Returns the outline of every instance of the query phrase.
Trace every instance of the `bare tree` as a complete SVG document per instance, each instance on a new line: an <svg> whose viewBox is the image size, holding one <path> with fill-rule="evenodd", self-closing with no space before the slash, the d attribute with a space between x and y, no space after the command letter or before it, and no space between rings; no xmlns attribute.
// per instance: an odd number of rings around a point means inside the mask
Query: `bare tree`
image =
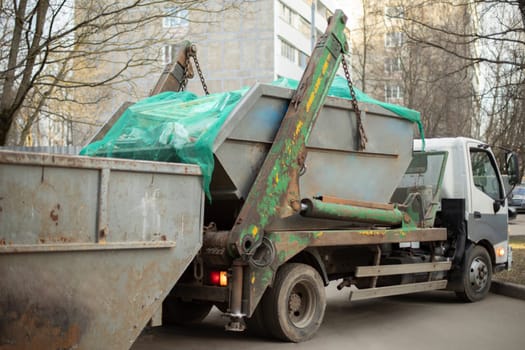
<svg viewBox="0 0 525 350"><path fill-rule="evenodd" d="M122 89L126 81L133 85L128 72L134 67L141 66L147 67L157 62L160 54L158 43L165 43L174 35L173 31L144 30L149 24L161 21L165 17L186 19L193 12L219 12L238 5L242 0L218 1L196 0L131 0L116 2L108 2L92 0L14 0L3 2L0 11L0 145L6 144L9 136L13 143L22 143L27 136L32 125L43 117L71 120L72 105L95 106L102 99L108 97L95 92L93 88L111 85ZM75 123L90 123L93 121L76 119ZM149 74L147 69L142 71L143 76ZM93 74L93 68L97 68L97 74Z"/></svg>
<svg viewBox="0 0 525 350"><path fill-rule="evenodd" d="M474 75L471 69L462 70L462 62L455 57L443 55L441 51L423 41L415 41L413 37L425 38L434 34L425 27L413 25L413 21L405 21L406 16L422 22L424 20L438 22L442 25L451 28L464 28L469 21L464 12L457 8L433 8L429 5L417 7L406 5L415 1L390 1L386 7L383 1L367 0L363 2L363 24L354 37L352 53L355 71L367 93L376 98L408 106L421 112L426 136L454 136L459 135L470 136L472 129L472 114L477 105L473 91Z"/></svg>
<svg viewBox="0 0 525 350"><path fill-rule="evenodd" d="M377 69L377 65L374 58L380 48L382 41L378 43L377 38L382 35L383 30L382 11L377 5L374 0L362 0L362 16L359 22L359 27L354 30L351 34L352 48L352 69L355 74L355 82L360 87L363 92L367 92L369 83L373 80L375 75L372 71Z"/></svg>
<svg viewBox="0 0 525 350"><path fill-rule="evenodd" d="M477 70L479 79L478 94L480 113L475 116L475 128L478 132L473 136L480 136L492 144L518 150L525 156L525 140L524 136L525 102L524 80L525 60L525 0L508 0L504 1L486 0L443 0L430 2L429 1L403 1L410 10L404 20L409 26L419 28L416 32L407 31L407 35L415 42L431 47L439 51L446 59L453 58L459 63L453 70L458 73L470 69ZM415 9L427 9L433 6L461 9L471 17L471 21L474 25L464 29L437 22L429 18L420 18L412 15ZM419 35L424 32L428 35Z"/></svg>

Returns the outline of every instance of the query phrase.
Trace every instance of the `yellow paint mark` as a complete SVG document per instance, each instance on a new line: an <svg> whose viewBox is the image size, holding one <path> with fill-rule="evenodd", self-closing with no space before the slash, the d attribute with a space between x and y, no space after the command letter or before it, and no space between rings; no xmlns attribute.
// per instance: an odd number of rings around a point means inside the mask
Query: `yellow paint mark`
<svg viewBox="0 0 525 350"><path fill-rule="evenodd" d="M321 81L321 77L317 77L319 78L317 79L313 90L309 97L306 107L306 111L309 112L314 100L316 94L317 94Z"/></svg>
<svg viewBox="0 0 525 350"><path fill-rule="evenodd" d="M304 123L300 120L299 120L297 124L294 137L298 137L297 136L299 133Z"/></svg>
<svg viewBox="0 0 525 350"><path fill-rule="evenodd" d="M254 284L256 280L255 276L252 276L251 280L251 284Z"/></svg>
<svg viewBox="0 0 525 350"><path fill-rule="evenodd" d="M314 238L318 239L322 237L324 234L324 232L320 231L321 232L317 232L314 234Z"/></svg>
<svg viewBox="0 0 525 350"><path fill-rule="evenodd" d="M360 235L369 236L381 235L385 235L386 231L376 230L372 230L370 231L360 231L359 233Z"/></svg>
<svg viewBox="0 0 525 350"><path fill-rule="evenodd" d="M322 72L324 76L324 74L325 74L328 68L328 62L325 62L323 66Z"/></svg>
<svg viewBox="0 0 525 350"><path fill-rule="evenodd" d="M279 182L279 177L278 172L275 177L275 183L278 184Z"/></svg>
<svg viewBox="0 0 525 350"><path fill-rule="evenodd" d="M326 72L328 69L328 63L330 56L328 56L328 58L326 62L324 64L322 69L322 73L323 75L327 73Z"/></svg>
<svg viewBox="0 0 525 350"><path fill-rule="evenodd" d="M255 237L256 236L258 232L258 228L257 226L253 226L252 231L252 235Z"/></svg>
<svg viewBox="0 0 525 350"><path fill-rule="evenodd" d="M322 70L321 74L316 81L314 88L308 99L306 107L306 111L309 112L314 100L315 96L317 93L319 89L321 83L321 79L326 73L329 67L329 63L331 59L331 55L328 55L324 64Z"/></svg>

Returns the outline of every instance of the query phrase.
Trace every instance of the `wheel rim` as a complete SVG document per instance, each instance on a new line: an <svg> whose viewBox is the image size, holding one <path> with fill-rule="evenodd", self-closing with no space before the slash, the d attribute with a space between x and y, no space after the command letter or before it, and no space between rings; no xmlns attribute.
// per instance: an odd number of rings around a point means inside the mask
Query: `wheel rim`
<svg viewBox="0 0 525 350"><path fill-rule="evenodd" d="M288 315L291 322L296 328L303 328L309 325L312 321L314 316L317 303L317 300L312 290L313 287L309 284L304 282L300 282L295 285L290 294L288 300Z"/></svg>
<svg viewBox="0 0 525 350"><path fill-rule="evenodd" d="M483 290L486 286L488 282L489 272L487 264L480 258L476 257L472 262L470 267L469 276L470 283L475 291L479 291Z"/></svg>

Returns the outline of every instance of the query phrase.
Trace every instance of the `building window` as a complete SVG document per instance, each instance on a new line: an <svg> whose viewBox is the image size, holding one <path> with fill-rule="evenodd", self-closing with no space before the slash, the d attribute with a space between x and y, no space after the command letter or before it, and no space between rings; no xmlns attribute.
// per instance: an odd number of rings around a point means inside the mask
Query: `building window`
<svg viewBox="0 0 525 350"><path fill-rule="evenodd" d="M404 41L404 34L403 32L399 32L395 31L397 32L390 32L386 33L385 40L385 47L399 47L403 45Z"/></svg>
<svg viewBox="0 0 525 350"><path fill-rule="evenodd" d="M326 6L320 1L317 1L316 8L317 6L317 11L322 17L326 19L329 17L330 13L330 12Z"/></svg>
<svg viewBox="0 0 525 350"><path fill-rule="evenodd" d="M166 8L166 15L163 19L163 28L174 28L188 25L188 19L187 21L188 13L188 9L181 9L177 7Z"/></svg>
<svg viewBox="0 0 525 350"><path fill-rule="evenodd" d="M292 25L294 21L294 16L295 14L288 6L281 2L279 2L280 16L285 22Z"/></svg>
<svg viewBox="0 0 525 350"><path fill-rule="evenodd" d="M295 62L296 50L293 46L284 41L281 41L281 56L285 57L294 62Z"/></svg>
<svg viewBox="0 0 525 350"><path fill-rule="evenodd" d="M385 98L388 102L388 100L397 99L402 99L403 97L403 89L400 85L396 84L388 84L386 85L385 86Z"/></svg>
<svg viewBox="0 0 525 350"><path fill-rule="evenodd" d="M388 73L400 72L402 68L401 64L401 60L399 57L395 57L393 58L385 58L385 72Z"/></svg>
<svg viewBox="0 0 525 350"><path fill-rule="evenodd" d="M311 29L310 26L310 22L308 21L292 9L283 3L279 1L279 15L282 20L289 24L294 28L298 30L307 37L309 37Z"/></svg>
<svg viewBox="0 0 525 350"><path fill-rule="evenodd" d="M307 65L309 57L309 56L302 52L303 51L298 51L298 62L297 62L299 66L303 69L305 69Z"/></svg>
<svg viewBox="0 0 525 350"><path fill-rule="evenodd" d="M162 50L163 64L165 65L170 64L175 61L175 56L177 52L177 45L171 44L173 45L165 45Z"/></svg>
<svg viewBox="0 0 525 350"><path fill-rule="evenodd" d="M404 8L401 6L389 6L385 7L385 17L388 19L403 19L404 17Z"/></svg>
<svg viewBox="0 0 525 350"><path fill-rule="evenodd" d="M309 56L292 45L285 41L281 39L281 56L285 57L302 68L305 69L308 62Z"/></svg>

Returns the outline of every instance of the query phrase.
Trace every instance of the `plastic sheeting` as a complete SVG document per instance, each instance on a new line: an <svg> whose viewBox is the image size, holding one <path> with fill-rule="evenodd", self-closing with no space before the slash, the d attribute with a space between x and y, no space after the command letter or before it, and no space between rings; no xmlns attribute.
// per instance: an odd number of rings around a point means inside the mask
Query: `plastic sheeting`
<svg viewBox="0 0 525 350"><path fill-rule="evenodd" d="M166 92L141 100L127 109L102 140L92 143L81 150L82 155L186 163L199 165L203 174L203 187L207 196L211 200L209 188L214 167L213 144L218 133L229 114L249 89L245 89L199 97L191 92ZM379 105L417 124L423 139L423 131L419 112L403 107L378 101L355 88L357 101ZM346 79L342 77L336 77L329 91L328 95L351 99L350 93ZM272 84L276 85L296 89L299 82L289 79L280 79Z"/></svg>
<svg viewBox="0 0 525 350"><path fill-rule="evenodd" d="M207 196L211 199L209 189L214 164L212 144L228 115L248 89L235 91L199 97L190 92L166 92L141 100L127 109L102 140L93 143L85 147L80 153L82 155L173 162L196 164L200 166L203 174L203 186Z"/></svg>

